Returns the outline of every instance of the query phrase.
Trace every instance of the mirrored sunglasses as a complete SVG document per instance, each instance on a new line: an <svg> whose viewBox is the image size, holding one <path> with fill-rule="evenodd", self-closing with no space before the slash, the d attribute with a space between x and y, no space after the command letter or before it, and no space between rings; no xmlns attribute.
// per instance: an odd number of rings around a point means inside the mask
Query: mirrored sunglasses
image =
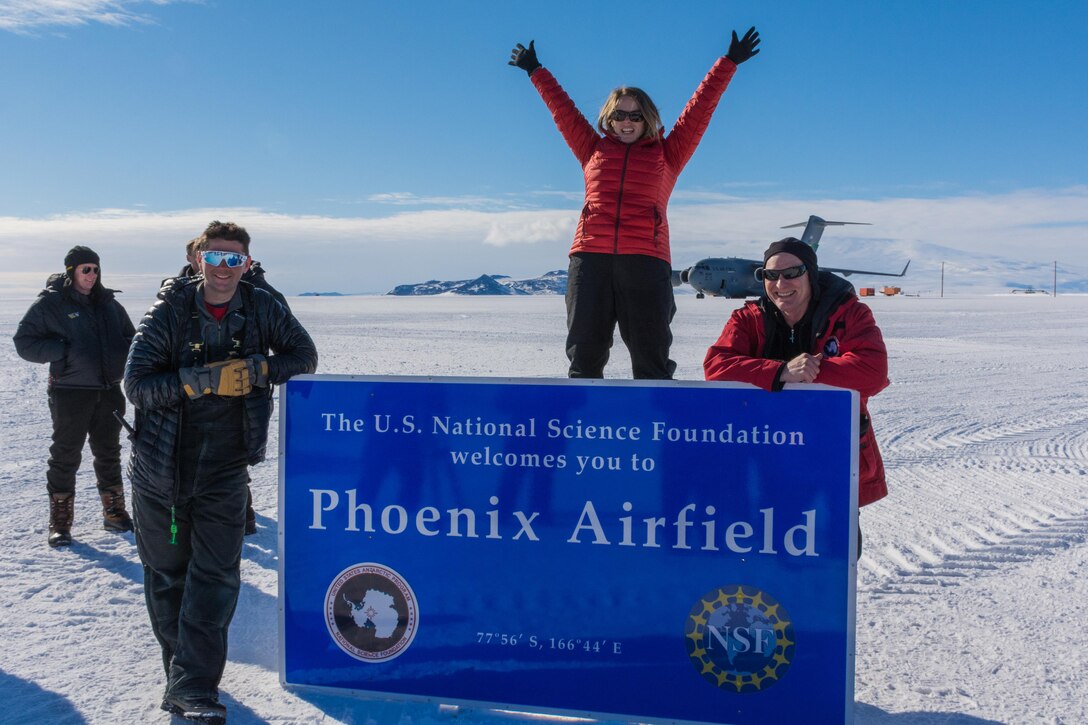
<svg viewBox="0 0 1088 725"><path fill-rule="evenodd" d="M763 268L758 268L755 272L755 276L758 281L776 281L781 277L790 280L798 278L805 274L807 270L806 265L803 264L779 270L770 270Z"/></svg>
<svg viewBox="0 0 1088 725"><path fill-rule="evenodd" d="M80 267L79 270L82 274L87 275L92 273L97 274L99 273L99 266L85 265L87 266Z"/></svg>
<svg viewBox="0 0 1088 725"><path fill-rule="evenodd" d="M625 111L616 109L612 112L611 119L618 121L630 120L634 122L638 122L643 121L644 117L642 111Z"/></svg>
<svg viewBox="0 0 1088 725"><path fill-rule="evenodd" d="M214 267L219 267L224 261L228 268L237 268L243 266L248 259L248 255L234 252L220 251L209 251L201 251L201 258L204 263Z"/></svg>

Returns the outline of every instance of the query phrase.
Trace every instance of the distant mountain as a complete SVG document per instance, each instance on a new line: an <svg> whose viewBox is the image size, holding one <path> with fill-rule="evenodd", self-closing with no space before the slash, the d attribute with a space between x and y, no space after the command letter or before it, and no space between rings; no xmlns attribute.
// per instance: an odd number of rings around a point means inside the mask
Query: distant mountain
<svg viewBox="0 0 1088 725"><path fill-rule="evenodd" d="M397 296L417 296L447 294L472 296L489 295L565 295L567 285L567 270L555 270L536 278L517 280L501 274L485 274L471 280L446 281L432 280L420 283L398 285L386 294Z"/></svg>

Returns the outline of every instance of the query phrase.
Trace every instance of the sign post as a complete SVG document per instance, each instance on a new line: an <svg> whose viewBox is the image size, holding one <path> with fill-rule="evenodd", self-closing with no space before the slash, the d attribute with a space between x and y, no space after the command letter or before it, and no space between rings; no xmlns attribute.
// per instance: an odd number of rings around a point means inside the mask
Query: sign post
<svg viewBox="0 0 1088 725"><path fill-rule="evenodd" d="M763 724L803 710L822 723L852 720L857 476L858 394L814 384L771 394L747 386L719 383L300 376L282 388L280 518L281 680L285 685L321 687L393 698L516 708L541 712L664 720Z"/></svg>

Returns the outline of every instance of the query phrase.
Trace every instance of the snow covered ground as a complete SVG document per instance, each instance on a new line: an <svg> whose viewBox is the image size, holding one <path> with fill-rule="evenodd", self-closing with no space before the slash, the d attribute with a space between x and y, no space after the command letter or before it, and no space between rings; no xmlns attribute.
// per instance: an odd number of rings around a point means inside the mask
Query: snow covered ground
<svg viewBox="0 0 1088 725"><path fill-rule="evenodd" d="M890 497L862 511L865 546L858 577L856 723L1043 723L1069 725L1088 722L1088 398L1088 298L1002 295L940 298L879 298L870 301L889 347L892 385L869 404L889 476ZM46 367L23 362L9 343L0 346L0 439L4 453L0 468L0 643L0 722L135 723L170 721L157 707L163 686L159 651L150 631L142 599L142 574L132 537L102 531L87 450L78 483L73 547L57 551L47 547L44 466L51 430L45 396ZM323 373L546 377L564 375L562 298L423 298L292 298L291 305L317 341ZM230 657L222 688L232 723L486 723L508 721L520 716L477 710L456 712L430 704L385 703L284 691L277 682L276 459L252 470L259 532L246 540L241 598L231 631ZM702 379L701 358L737 301L681 296L674 328L678 379ZM0 332L8 340L31 299L0 299ZM610 375L629 375L629 359L619 343ZM148 300L121 299L137 321ZM796 714L792 722L813 722L811 714Z"/></svg>

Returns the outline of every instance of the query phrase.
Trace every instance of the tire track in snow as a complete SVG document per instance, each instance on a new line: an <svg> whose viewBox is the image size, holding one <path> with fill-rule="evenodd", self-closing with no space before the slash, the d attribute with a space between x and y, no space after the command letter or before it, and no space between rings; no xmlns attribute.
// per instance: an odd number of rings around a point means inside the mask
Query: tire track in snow
<svg viewBox="0 0 1088 725"><path fill-rule="evenodd" d="M936 455L962 456L965 449L996 447L999 453L1006 456L1022 456L1065 459L1080 462L1083 467L1088 461L1088 411L1075 416L1037 418L1030 420L1004 421L994 424L986 424L979 421L966 421L958 425L943 425L926 433L925 425L909 425L887 436L882 445L886 453L886 463L901 464L929 462Z"/></svg>
<svg viewBox="0 0 1088 725"><path fill-rule="evenodd" d="M990 476L997 472L1024 477L1047 475L1080 478L1088 476L1088 415L1082 414L1061 420L1047 419L976 428L971 433L965 428L944 428L937 440L908 444L893 440L882 449L890 483L894 486L897 481L909 480L921 470L930 469L963 468L974 469L974 475ZM909 435L915 439L925 435L916 428Z"/></svg>
<svg viewBox="0 0 1088 725"><path fill-rule="evenodd" d="M936 554L928 548L907 545L912 549L909 556L895 547L884 553L887 561L870 568L881 580L865 588L873 598L914 594L928 594L981 577L999 575L1008 568L1066 549L1088 543L1088 510L1074 515L1038 520L1018 525L1013 523L1004 531L967 525L978 538L977 546L958 551Z"/></svg>

